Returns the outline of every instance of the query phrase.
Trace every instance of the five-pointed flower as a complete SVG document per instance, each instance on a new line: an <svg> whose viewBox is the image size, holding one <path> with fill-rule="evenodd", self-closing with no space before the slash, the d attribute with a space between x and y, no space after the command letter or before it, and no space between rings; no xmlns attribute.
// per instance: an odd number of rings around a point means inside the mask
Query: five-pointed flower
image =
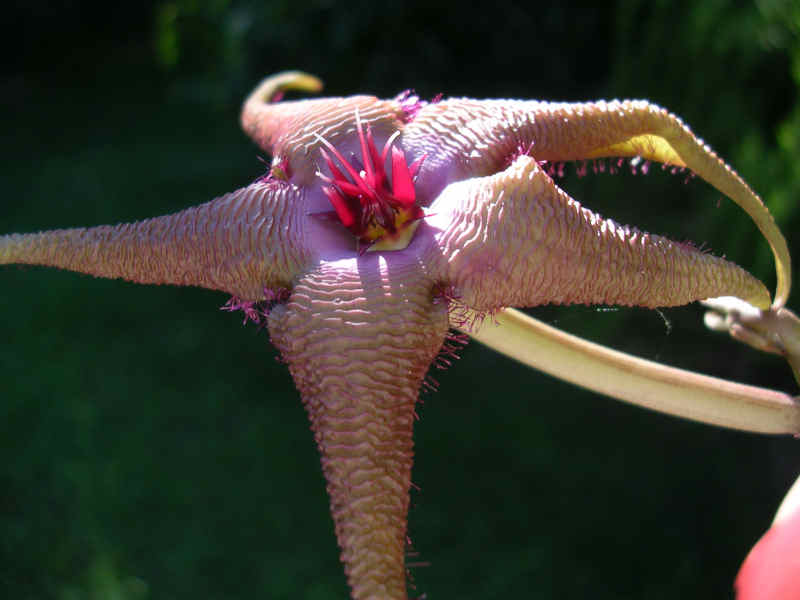
<svg viewBox="0 0 800 600"><path fill-rule="evenodd" d="M650 364L623 363L621 357L542 328L535 330L507 307L573 302L670 307L709 297L736 296L767 311L771 298L762 284L739 267L703 251L606 220L579 205L555 184L544 166L570 160L635 157L690 169L745 208L770 243L779 270L775 307L784 304L790 288L789 255L783 238L757 195L673 115L643 101L554 104L540 102L456 99L425 103L408 94L389 101L366 96L272 103L282 89L320 90L320 81L302 73L286 73L266 79L243 105L242 126L273 159L269 175L235 192L178 213L130 224L0 236L0 263L44 264L134 282L191 285L226 291L251 315L263 316L255 307L267 300L269 334L288 364L308 414L320 454L342 558L353 598L406 598L404 555L412 455L412 432L418 391L450 328L492 313L505 327L474 329L471 333L512 355L533 339L546 355L531 361L580 384L592 377L603 393L624 397L720 424L762 431L800 431L800 411L788 395L765 395ZM678 387L693 401L679 410L665 399Z"/></svg>

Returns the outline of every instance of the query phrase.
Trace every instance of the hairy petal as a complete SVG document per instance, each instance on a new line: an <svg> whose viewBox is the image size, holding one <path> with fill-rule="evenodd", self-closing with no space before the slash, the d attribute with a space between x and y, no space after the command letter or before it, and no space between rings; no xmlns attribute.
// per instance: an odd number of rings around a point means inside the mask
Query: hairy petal
<svg viewBox="0 0 800 600"><path fill-rule="evenodd" d="M688 168L736 202L749 214L771 246L776 261L777 283L775 306L782 306L788 297L791 284L791 263L786 242L764 204L735 171L716 156L681 120L664 109L644 101L619 101L572 104L531 101L484 101L458 99L425 106L403 134L406 147L419 154L436 150L440 168L439 173L446 172L448 176L434 175L431 170L421 176L420 186L430 186L433 192L450 182L468 177L495 173L506 164L510 156L524 152L541 161L565 161L614 156L640 156L645 159Z"/></svg>
<svg viewBox="0 0 800 600"><path fill-rule="evenodd" d="M322 88L322 82L312 76L297 72L290 72L268 77L252 92L243 105L241 119L242 128L260 147L270 154L279 162L287 160L294 177L293 182L300 184L310 184L314 181L317 168L315 160L321 146L320 137L348 154L359 148L355 114L358 113L362 126L371 128L376 137L386 139L402 124L403 110L398 102L379 99L373 96L355 96L271 103L272 98L283 89L297 89L304 91L317 92Z"/></svg>
<svg viewBox="0 0 800 600"><path fill-rule="evenodd" d="M556 186L533 159L523 155L505 171L493 176L451 184L431 207L430 224L443 226L437 242L439 255L431 258L446 261L447 279L456 289L465 304L479 310L492 310L507 306L531 306L548 303L569 303L638 305L647 307L674 306L705 298L727 295L740 297L760 307L769 306L769 295L763 284L736 265L686 245L677 243L605 220L581 206Z"/></svg>
<svg viewBox="0 0 800 600"><path fill-rule="evenodd" d="M269 317L270 336L287 361L306 408L320 453L342 559L354 599L401 599L406 599L404 557L412 455L412 431L418 392L427 369L440 347L449 326L445 305L432 303L431 282L407 254L396 252L325 263L298 281L287 304L274 308Z"/></svg>
<svg viewBox="0 0 800 600"><path fill-rule="evenodd" d="M224 291L247 300L261 300L264 294L264 288L287 287L290 281L311 259L311 253L302 243L302 215L290 209L302 199L302 192L293 186L277 182L255 183L207 203L173 214L126 224L57 230L37 233L0 235L0 264L32 264L56 267L108 278L121 278L138 283L189 285Z"/></svg>

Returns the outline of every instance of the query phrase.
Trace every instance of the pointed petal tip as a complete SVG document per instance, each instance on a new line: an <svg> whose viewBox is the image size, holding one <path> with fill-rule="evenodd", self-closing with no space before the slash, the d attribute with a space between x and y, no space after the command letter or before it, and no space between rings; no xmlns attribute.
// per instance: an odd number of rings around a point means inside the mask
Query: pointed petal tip
<svg viewBox="0 0 800 600"><path fill-rule="evenodd" d="M282 92L289 91L297 91L311 93L319 93L323 88L323 82L318 78L313 75L300 71L285 71L267 77L258 85L248 98L248 101L255 100L267 103L273 101L276 95Z"/></svg>
<svg viewBox="0 0 800 600"><path fill-rule="evenodd" d="M769 310L772 300L769 292L765 285L760 280L753 278L758 285L757 285L752 293L747 297L743 298L743 300L761 310Z"/></svg>
<svg viewBox="0 0 800 600"><path fill-rule="evenodd" d="M725 259L713 257L716 264L712 269L721 269L717 272L724 274L725 280L718 285L713 285L711 291L719 293L713 297L695 299L710 306L717 306L720 302L726 305L731 302L739 306L749 306L751 310L757 309L763 311L770 310L772 299L768 289L763 282L744 269L732 262Z"/></svg>

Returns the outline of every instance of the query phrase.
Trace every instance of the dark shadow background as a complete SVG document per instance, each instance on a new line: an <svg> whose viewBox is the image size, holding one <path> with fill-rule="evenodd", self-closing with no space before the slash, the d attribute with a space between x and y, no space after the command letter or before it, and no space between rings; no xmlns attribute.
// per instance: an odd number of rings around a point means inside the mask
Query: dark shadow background
<svg viewBox="0 0 800 600"><path fill-rule="evenodd" d="M447 6L421 1L390 3L325 1L77 3L16 0L4 9L0 127L0 232L126 221L176 211L242 186L263 172L257 150L237 128L239 103L262 76L298 67L324 77L329 95L367 92L386 97L413 87L425 98L436 94L574 100L619 97L645 97L678 113L764 196L799 255L800 15L796 2L653 1L522 3L463 2ZM297 394L265 333L241 326L239 317L218 311L225 296L195 289L145 287L36 268L3 267L0 278L0 597L20 599L346 598L346 591L314 444ZM441 391L425 394L417 431L410 532L421 566L412 569L417 592L432 600L448 598L728 598L738 565L763 530L800 466L797 441L720 430L633 408L556 381L470 343L453 369L437 374ZM565 179L564 187L591 209L650 231L699 242L745 266L774 287L772 257L745 215L708 186L656 170L646 177L624 174ZM797 389L785 364L703 330L699 306L661 311L544 306L532 312L549 323L651 359L789 391Z"/></svg>

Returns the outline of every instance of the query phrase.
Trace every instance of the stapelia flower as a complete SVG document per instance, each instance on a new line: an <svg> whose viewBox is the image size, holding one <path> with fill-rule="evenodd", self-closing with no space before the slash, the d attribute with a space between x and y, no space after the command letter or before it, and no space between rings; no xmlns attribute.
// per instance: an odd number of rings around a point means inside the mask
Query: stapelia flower
<svg viewBox="0 0 800 600"><path fill-rule="evenodd" d="M269 173L242 189L183 211L130 224L0 236L0 264L47 265L142 283L190 285L223 291L234 297L226 308L243 310L246 317L264 325L296 382L319 450L337 539L352 598L359 600L408 599L408 531L414 427L419 390L454 326L510 356L569 381L630 402L717 425L767 433L800 432L800 405L789 395L719 380L637 359L562 333L510 308L558 304L607 304L661 307L734 295L762 310L746 323L730 314L720 321L741 339L792 357L800 353L792 318L781 316L791 288L791 262L786 242L761 199L675 116L644 101L557 104L535 101L451 99L427 103L407 94L388 101L369 96L274 102L284 90L319 91L323 83L306 73L287 72L265 79L245 102L242 115L243 128L273 158ZM774 303L764 285L738 266L690 246L615 223L583 208L554 182L548 171L564 161L638 157L694 172L741 205L766 237L776 258L777 288ZM313 214L335 220L334 227L320 227ZM488 316L501 327L480 327L480 320Z"/></svg>
<svg viewBox="0 0 800 600"><path fill-rule="evenodd" d="M377 150L370 126L365 131L356 111L356 127L360 143L363 165L353 165L331 144L320 136L316 136L330 153L320 150L330 172L330 177L318 172L319 177L328 184L323 189L334 209L334 213L323 213L339 220L341 224L355 235L361 253L370 250L395 250L404 248L408 245L419 222L424 216L422 209L417 205L414 187L414 179L424 159L424 155L409 165L403 152L392 144L400 133L396 131L386 142L381 153ZM391 186L386 171L387 157L391 149ZM347 174L336 166L337 160Z"/></svg>

